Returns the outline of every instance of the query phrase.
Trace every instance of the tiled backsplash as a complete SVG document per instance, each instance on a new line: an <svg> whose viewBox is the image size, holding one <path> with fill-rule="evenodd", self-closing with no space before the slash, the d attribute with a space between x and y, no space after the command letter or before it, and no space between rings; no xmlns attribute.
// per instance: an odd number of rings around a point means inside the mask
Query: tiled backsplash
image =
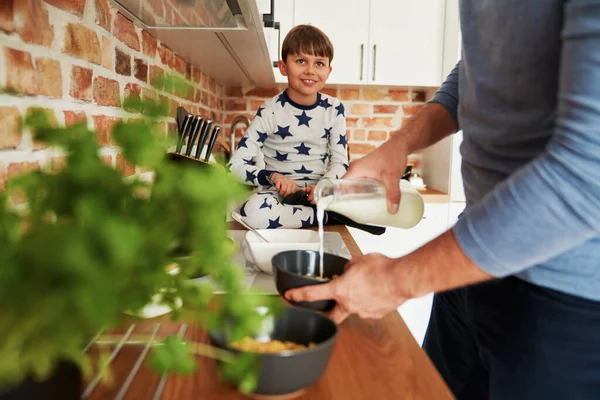
<svg viewBox="0 0 600 400"><path fill-rule="evenodd" d="M60 155L33 142L28 131L21 131L21 121L31 107L41 107L48 110L54 117L56 124L62 125L84 120L98 132L105 159L121 168L126 176L135 173L123 160L111 140L111 128L120 118L138 118L140 114L132 114L119 109L126 96L139 96L143 98L162 99L170 104L170 117L163 120L160 126L164 133L175 130L174 117L177 106L182 105L195 114L200 113L205 117L210 115L215 121L222 121L223 115L222 101L223 87L128 20L107 0L2 0L0 8L0 87L19 92L23 95L0 94L0 189L7 179L23 171L45 167L60 161ZM179 72L192 82L187 94L169 93L151 85L155 78L166 72Z"/></svg>
<svg viewBox="0 0 600 400"><path fill-rule="evenodd" d="M410 88L373 88L365 86L348 87L344 86L334 86L326 88L323 93L340 98L344 104L346 112L347 133L349 140L349 148L351 160L361 157L374 149L381 144L423 105L426 100L426 91ZM235 87L225 89L224 108L224 122L227 127L227 135L231 134L229 128L234 118L239 115L246 115L251 120L264 100L274 96L286 86L278 88L245 88ZM418 169L420 162L420 154L415 154L410 156L410 162ZM242 134L242 128L239 124L236 134L238 141Z"/></svg>

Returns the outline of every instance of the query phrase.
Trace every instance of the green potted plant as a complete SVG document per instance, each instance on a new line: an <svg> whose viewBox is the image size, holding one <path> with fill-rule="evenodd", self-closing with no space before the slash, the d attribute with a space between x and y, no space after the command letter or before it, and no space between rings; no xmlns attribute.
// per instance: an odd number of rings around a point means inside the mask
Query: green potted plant
<svg viewBox="0 0 600 400"><path fill-rule="evenodd" d="M103 161L95 133L84 124L58 128L51 125L42 111L32 112L24 121L38 139L64 152L65 164L55 171L41 169L13 179L0 195L0 362L0 399L19 393L25 398L37 388L44 390L45 398L53 398L54 382L64 389L64 379L72 379L74 396L79 397L81 375L92 370L83 350L97 333L119 325L124 310L140 310L158 293L162 293L162 302L173 307L173 318L179 317L175 301L181 298L188 315L208 329L218 329L227 322L232 338L240 338L259 329L263 318L255 307L266 300L246 291L242 272L233 262L234 249L228 237L225 216L231 203L244 195L245 190L221 169L176 165L167 161L165 155L172 141L153 132L155 119L165 114L161 104L143 104L134 101L128 108L136 107L145 114L146 118L117 124L112 136L128 163L153 171L156 178L152 184L136 176L126 180L119 171ZM195 368L194 351L210 356L214 355L210 348L192 346L175 337L170 337L154 347L151 361L158 372L191 372ZM228 356L223 372L245 391L251 391L256 379L248 358ZM193 284L186 278L201 269L228 294L220 296L218 307L208 307L213 295L212 286ZM188 249L189 259L177 275L166 272L176 249ZM67 399L65 392L56 394L56 398ZM17 196L22 200L17 206L12 200Z"/></svg>

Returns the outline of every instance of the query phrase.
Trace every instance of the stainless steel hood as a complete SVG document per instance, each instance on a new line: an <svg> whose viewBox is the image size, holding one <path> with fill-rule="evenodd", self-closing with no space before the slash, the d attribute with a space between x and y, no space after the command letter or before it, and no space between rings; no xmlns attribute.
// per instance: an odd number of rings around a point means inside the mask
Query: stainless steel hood
<svg viewBox="0 0 600 400"><path fill-rule="evenodd" d="M247 24L245 20L238 0L112 0L128 13L133 16L147 28L154 29L177 28L214 30L247 30Z"/></svg>

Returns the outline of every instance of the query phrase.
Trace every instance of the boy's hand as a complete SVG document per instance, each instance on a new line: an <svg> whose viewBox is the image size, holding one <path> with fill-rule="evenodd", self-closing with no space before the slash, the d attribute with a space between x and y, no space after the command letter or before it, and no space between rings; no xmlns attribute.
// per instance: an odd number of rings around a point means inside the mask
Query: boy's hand
<svg viewBox="0 0 600 400"><path fill-rule="evenodd" d="M308 186L304 188L304 189L308 196L308 200L309 200L311 204L316 204L314 198L314 191L315 187L313 184L312 186Z"/></svg>
<svg viewBox="0 0 600 400"><path fill-rule="evenodd" d="M278 192L280 196L284 197L294 193L299 190L302 190L297 185L295 181L279 173L272 173L271 177Z"/></svg>

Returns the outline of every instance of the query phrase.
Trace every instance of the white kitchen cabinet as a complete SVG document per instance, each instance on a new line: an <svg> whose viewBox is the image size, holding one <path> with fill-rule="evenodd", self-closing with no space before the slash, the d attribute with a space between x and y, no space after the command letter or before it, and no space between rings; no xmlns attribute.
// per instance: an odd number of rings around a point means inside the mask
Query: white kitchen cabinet
<svg viewBox="0 0 600 400"><path fill-rule="evenodd" d="M332 72L328 80L329 84L362 84L367 83L366 56L369 34L369 21L367 17L369 13L369 1L361 0L296 0L294 8L294 25L305 24L310 24L322 29L334 45L334 58L332 62Z"/></svg>
<svg viewBox="0 0 600 400"><path fill-rule="evenodd" d="M348 228L363 253L381 253L389 257L400 257L420 247L446 230L448 225L448 217L449 205L445 203L426 203L422 221L411 229L387 228L386 233L380 236L376 236L354 228ZM418 344L422 345L428 324L432 306L433 294L428 294L422 297L409 300L397 309Z"/></svg>
<svg viewBox="0 0 600 400"><path fill-rule="evenodd" d="M442 81L442 72L444 33L445 0L370 0L369 49L369 83L380 85L422 86L439 86Z"/></svg>
<svg viewBox="0 0 600 400"><path fill-rule="evenodd" d="M328 82L332 84L365 84L395 86L439 86L444 78L443 71L444 62L449 62L444 57L444 44L458 35L458 29L454 24L451 29L446 29L450 20L447 15L446 1L452 3L456 0L312 0L275 0L275 20L281 23L281 41L292 27L299 24L312 24L323 30L330 38L334 46L333 70ZM275 70L276 81L285 83L285 78ZM276 46L271 42L271 55L277 52L272 49ZM457 11L452 7L448 7L449 12Z"/></svg>

